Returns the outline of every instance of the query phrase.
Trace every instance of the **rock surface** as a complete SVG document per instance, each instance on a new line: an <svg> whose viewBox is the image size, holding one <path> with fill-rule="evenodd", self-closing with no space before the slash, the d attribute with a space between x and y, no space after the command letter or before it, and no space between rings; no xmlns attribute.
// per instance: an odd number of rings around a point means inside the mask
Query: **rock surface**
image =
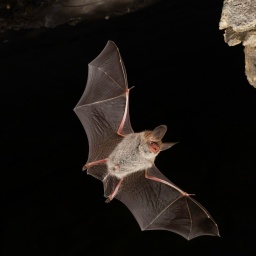
<svg viewBox="0 0 256 256"><path fill-rule="evenodd" d="M221 18L219 25L220 30L225 29L224 40L229 46L233 46L241 43L245 46L244 50L245 56L245 69L247 78L250 84L256 88L256 25L256 0L225 0L223 6Z"/></svg>

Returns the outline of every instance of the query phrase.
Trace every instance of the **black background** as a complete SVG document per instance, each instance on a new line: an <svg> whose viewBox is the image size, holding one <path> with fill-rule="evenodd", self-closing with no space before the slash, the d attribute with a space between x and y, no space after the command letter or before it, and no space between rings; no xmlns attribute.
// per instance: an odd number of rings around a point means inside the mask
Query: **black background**
<svg viewBox="0 0 256 256"><path fill-rule="evenodd" d="M185 0L165 1L140 11L119 17L91 22L83 22L74 26L64 25L51 29L42 29L38 31L18 31L9 34L7 39L1 42L1 90L3 151L1 171L4 175L3 184L2 216L4 240L4 256L20 254L42 256L59 255L64 256L109 254L116 255L255 255L255 201L256 131L256 91L247 81L244 71L244 55L242 46L229 47L224 41L223 32L218 28L222 7L222 1L195 1ZM195 199L204 205L218 224L221 237L202 236L189 241L178 235L167 231L149 231L141 232L137 223L126 207L115 199L109 204L104 203L102 183L80 171L87 159L88 147L86 135L73 109L80 98L86 85L88 63L98 55L109 40L113 40L118 46L127 70L129 86L135 86L130 95L130 110L132 126L136 132L163 124L169 126L165 141L180 141L176 146L158 156L156 164L168 178L188 193L195 193Z"/></svg>

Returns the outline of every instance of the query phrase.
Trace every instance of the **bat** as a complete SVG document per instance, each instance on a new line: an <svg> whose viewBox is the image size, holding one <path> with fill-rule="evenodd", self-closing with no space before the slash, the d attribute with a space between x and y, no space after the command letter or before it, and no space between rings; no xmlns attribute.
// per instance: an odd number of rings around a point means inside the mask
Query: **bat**
<svg viewBox="0 0 256 256"><path fill-rule="evenodd" d="M219 236L218 226L205 208L188 194L175 185L157 169L154 163L156 156L162 151L174 146L176 143L161 141L167 130L166 125L161 125L152 130L146 130L135 134L130 124L129 107L129 91L126 70L118 48L113 41L108 41L104 49L93 61L88 64L88 75L86 87L82 96L74 109L84 128L87 135L89 146L88 160L83 167L83 171L87 170L88 174L102 181L106 202L117 199L127 206L137 221L142 230L167 230L178 234L189 240L199 236L206 235Z"/></svg>

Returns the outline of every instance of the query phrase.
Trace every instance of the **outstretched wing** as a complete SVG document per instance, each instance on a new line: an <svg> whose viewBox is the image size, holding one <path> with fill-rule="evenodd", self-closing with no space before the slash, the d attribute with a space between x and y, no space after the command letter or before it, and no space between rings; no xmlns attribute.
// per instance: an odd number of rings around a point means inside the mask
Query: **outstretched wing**
<svg viewBox="0 0 256 256"><path fill-rule="evenodd" d="M109 156L118 143L123 139L117 132L118 131L123 134L133 133L130 123L129 115L128 100L129 92L125 68L117 46L112 41L108 41L106 46L96 59L89 63L89 69L88 78L85 90L80 100L74 110L83 125L87 135L89 143L89 154L87 164L105 159ZM208 212L196 201L174 185L154 166L147 171L150 177L155 177L155 180L147 179L143 171L133 173L125 177L117 193L116 197L128 207L138 222L142 230L161 229L168 230L180 234L188 240L201 235L218 235L218 229L216 224ZM107 174L106 164L92 165L89 169L87 173L103 181L104 187L104 193L107 198L113 191L119 182L117 178ZM157 179L165 182L158 182Z"/></svg>
<svg viewBox="0 0 256 256"><path fill-rule="evenodd" d="M107 158L122 138L117 132L121 125L122 134L134 133L131 127L129 116L128 99L129 92L127 78L124 64L118 49L114 42L108 40L107 44L103 50L93 61L89 63L88 77L85 90L74 110L81 122L86 132L89 143L89 153L87 163L95 162L96 161ZM101 180L106 176L106 165L94 165L88 171L88 173Z"/></svg>
<svg viewBox="0 0 256 256"><path fill-rule="evenodd" d="M171 182L154 166L148 170L149 175L165 181L171 184L173 186L169 186L163 183L145 178L145 172L139 172L131 174L125 178L115 198L124 203L133 214L139 225L142 230L166 230L174 232L189 240L202 235L210 235L214 236L219 235L219 233L217 225L205 208L195 200L188 195L184 195L185 192L181 193L179 188L178 188Z"/></svg>

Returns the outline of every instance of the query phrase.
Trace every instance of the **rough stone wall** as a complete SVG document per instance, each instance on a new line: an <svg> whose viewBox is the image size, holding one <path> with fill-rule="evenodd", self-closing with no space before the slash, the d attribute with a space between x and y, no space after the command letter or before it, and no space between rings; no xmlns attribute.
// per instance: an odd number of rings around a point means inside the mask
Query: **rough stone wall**
<svg viewBox="0 0 256 256"><path fill-rule="evenodd" d="M250 84L256 88L256 0L224 0L220 23L219 24L219 29L225 30L224 37L225 42L230 46L233 46L241 43L244 45L245 61L245 70L247 78Z"/></svg>

